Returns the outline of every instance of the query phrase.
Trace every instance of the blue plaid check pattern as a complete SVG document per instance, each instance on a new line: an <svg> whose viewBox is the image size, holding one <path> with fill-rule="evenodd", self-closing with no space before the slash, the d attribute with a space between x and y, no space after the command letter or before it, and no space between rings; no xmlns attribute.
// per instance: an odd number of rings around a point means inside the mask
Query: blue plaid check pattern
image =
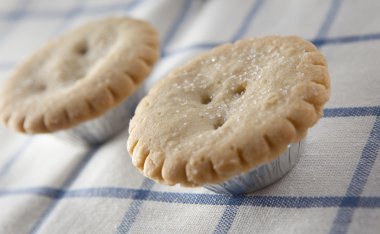
<svg viewBox="0 0 380 234"><path fill-rule="evenodd" d="M380 16L377 12L380 3L373 1L333 0L293 1L269 0L239 1L219 0L183 0L177 1L161 0L97 1L74 0L56 3L40 0L20 0L16 1L3 1L0 6L0 79L4 80L18 63L47 40L84 21L110 15L128 15L150 21L161 34L161 59L145 85L149 88L172 69L197 54L220 44L237 40L241 38L271 34L295 34L309 39L325 53L329 63L332 83L332 96L324 112L324 117L307 135L305 152L297 166L279 182L254 194L234 197L212 193L202 188L189 189L159 185L141 176L131 165L125 146L127 131L102 145L89 148L74 146L48 135L21 136L0 128L0 233L7 233L247 233L377 233L380 227L380 161L379 157L380 139L380 88L378 56L380 49Z"/></svg>

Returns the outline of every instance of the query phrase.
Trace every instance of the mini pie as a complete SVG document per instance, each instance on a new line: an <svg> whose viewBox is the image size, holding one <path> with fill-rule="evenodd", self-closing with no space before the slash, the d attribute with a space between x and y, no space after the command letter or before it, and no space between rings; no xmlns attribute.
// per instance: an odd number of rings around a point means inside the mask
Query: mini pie
<svg viewBox="0 0 380 234"><path fill-rule="evenodd" d="M203 54L172 72L151 89L147 96L141 100L130 123L127 147L134 165L146 176L165 184L180 184L184 186L197 186L209 183L218 183L249 170L260 164L273 160L291 144L298 141L304 137L308 128L315 124L321 116L323 105L329 98L329 77L325 58L313 44L297 37L268 36L267 37L242 40L232 44L225 44Z"/></svg>
<svg viewBox="0 0 380 234"><path fill-rule="evenodd" d="M90 22L50 42L24 62L2 86L0 98L0 118L3 124L10 128L20 132L31 133L39 133L52 132L72 127L84 121L98 117L128 97L142 82L150 72L159 55L159 45L157 32L146 22L124 17L102 19Z"/></svg>

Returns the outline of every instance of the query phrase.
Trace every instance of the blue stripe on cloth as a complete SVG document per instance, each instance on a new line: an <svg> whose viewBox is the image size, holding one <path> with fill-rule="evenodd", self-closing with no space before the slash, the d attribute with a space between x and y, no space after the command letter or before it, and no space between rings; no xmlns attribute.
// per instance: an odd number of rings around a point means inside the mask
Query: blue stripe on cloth
<svg viewBox="0 0 380 234"><path fill-rule="evenodd" d="M124 216L122 221L117 230L117 234L127 233L129 232L138 215L139 211L144 199L146 198L147 194L147 193L141 191L149 191L152 187L153 187L154 183L153 181L146 178L145 178L141 186L141 190L140 189L137 193L136 192L132 198L133 200Z"/></svg>
<svg viewBox="0 0 380 234"><path fill-rule="evenodd" d="M177 204L200 205L216 205L214 206L236 205L258 207L289 208L322 208L345 207L351 208L356 207L372 209L380 209L380 197L338 196L320 196L308 197L286 196L242 196L232 197L227 195L215 194L163 192L153 191L145 189L134 189L118 187L105 187L77 189L70 190L44 187L30 187L32 188L12 189L0 189L0 197L8 196L31 195L48 197L54 199L93 198L106 198L129 199Z"/></svg>
<svg viewBox="0 0 380 234"><path fill-rule="evenodd" d="M324 109L324 113L323 117L326 118L346 117L354 117L373 116L380 116L380 106L374 106L372 107L356 107L336 108L328 108Z"/></svg>
<svg viewBox="0 0 380 234"><path fill-rule="evenodd" d="M184 21L189 11L192 4L192 1L190 0L184 0L184 3L181 10L180 10L179 14L173 24L170 28L168 32L164 38L163 37L162 48L161 57L165 57L167 53L167 51L166 50L170 42L174 37L178 30L181 24L183 24Z"/></svg>
<svg viewBox="0 0 380 234"><path fill-rule="evenodd" d="M85 9L86 4L86 0L80 0L82 1L78 1L78 4L69 10L65 12L65 13L62 18L63 18L63 22L61 26L57 27L57 31L53 33L54 35L62 32L66 30L66 29L69 24L70 20L72 20L78 16L83 15ZM122 9L126 10L124 11L129 11L139 5L139 3L143 2L143 0L134 0L124 5L120 5L125 8L119 8L119 10Z"/></svg>
<svg viewBox="0 0 380 234"><path fill-rule="evenodd" d="M225 42L209 42L211 43L206 43L196 44L188 46L181 48L176 49L172 51L169 51L164 54L165 59L166 58L173 55L182 53L193 50L201 50L210 49L224 43Z"/></svg>
<svg viewBox="0 0 380 234"><path fill-rule="evenodd" d="M373 127L366 144L363 150L357 166L350 183L348 188L346 192L346 197L342 201L340 207L346 207L346 204L352 202L347 197L357 196L361 195L363 191L378 154L380 147L380 116L378 116ZM338 211L332 226L330 233L347 233L350 224L354 213L354 208L340 208Z"/></svg>
<svg viewBox="0 0 380 234"><path fill-rule="evenodd" d="M70 20L74 19L76 16L83 15L84 12L86 8L86 5L85 0L82 0L74 7L66 12L63 16L64 20L62 26L58 27L58 29L54 34L60 33L64 31L69 24ZM132 10L143 2L145 1L143 0L134 0L124 4L119 4L118 7L120 7L119 10L130 11Z"/></svg>
<svg viewBox="0 0 380 234"><path fill-rule="evenodd" d="M93 147L83 156L83 158L78 165L74 168L70 174L70 175L61 187L62 188L67 188L71 186L71 185L80 174L84 168L90 160L100 147L100 145L97 145ZM58 193L59 197L50 204L30 230L30 233L37 233L46 220L50 214L58 204L60 200L59 198L65 194L63 193Z"/></svg>
<svg viewBox="0 0 380 234"><path fill-rule="evenodd" d="M15 24L25 16L24 13L24 9L25 9L31 4L29 3L33 0L19 0L17 4L17 8L8 13L7 16L8 17L12 19L12 24L7 24L7 28L6 26L5 30L1 31L0 36L0 42L2 42L11 31L15 28Z"/></svg>
<svg viewBox="0 0 380 234"><path fill-rule="evenodd" d="M0 17L5 19L9 19L11 21L17 21L21 18L22 18L26 16L25 11L32 0L19 0L16 8L11 10L10 12L6 12L5 14L1 14Z"/></svg>
<svg viewBox="0 0 380 234"><path fill-rule="evenodd" d="M236 216L236 215L240 205L241 206L243 202L245 197L243 196L231 196L228 202L227 206L224 211L218 222L217 226L215 227L214 234L222 234L227 233L230 229L233 222Z"/></svg>
<svg viewBox="0 0 380 234"><path fill-rule="evenodd" d="M334 20L341 5L342 1L343 0L334 0L330 2L332 3L331 4L323 22L318 32L316 37L318 38L325 37L328 33Z"/></svg>
<svg viewBox="0 0 380 234"><path fill-rule="evenodd" d="M310 41L318 47L325 45L334 44L340 44L353 43L365 41L380 40L380 33L374 33L372 34L356 35L346 36L331 38L319 38L311 40ZM219 41L221 42L213 42L197 44L192 45L176 49L172 51L165 53L166 57L186 52L193 50L199 50L210 49L227 42Z"/></svg>
<svg viewBox="0 0 380 234"><path fill-rule="evenodd" d="M24 151L25 151L32 141L32 138L30 138L24 142L20 147L18 147L17 151L11 155L8 159L0 169L0 179L7 173L13 164L17 161Z"/></svg>
<svg viewBox="0 0 380 234"><path fill-rule="evenodd" d="M58 9L38 10L32 9L34 10L29 10L22 8L23 9L18 8L15 12L0 12L0 20L3 20L11 22L17 19L18 14L23 16L23 18L34 19L58 19L66 16L71 11L73 11L73 8L66 9L62 10ZM127 2L111 3L103 5L97 6L86 6L83 10L84 15L90 14L94 14L117 11L117 10L129 8L139 4L146 0L134 0Z"/></svg>
<svg viewBox="0 0 380 234"><path fill-rule="evenodd" d="M122 9L128 11L129 11L135 8L145 1L146 0L133 0L129 2L111 3L108 5L96 7L89 8L85 8L83 11L83 14L92 14L106 12L111 12L116 11Z"/></svg>
<svg viewBox="0 0 380 234"><path fill-rule="evenodd" d="M249 12L242 23L240 28L239 29L231 39L230 41L232 42L241 38L245 34L257 13L261 8L264 2L264 0L256 0Z"/></svg>
<svg viewBox="0 0 380 234"><path fill-rule="evenodd" d="M359 42L366 41L379 40L380 38L380 33L371 33L373 34L354 35L344 36L332 38L318 38L311 41L315 44L315 45L319 47L323 45L334 44L342 44Z"/></svg>
<svg viewBox="0 0 380 234"><path fill-rule="evenodd" d="M234 34L229 42L232 42L238 39L244 35L248 29L248 28L257 12L261 7L264 2L263 0L257 0L252 6L252 7L248 13L249 14L245 17L241 26L235 34ZM205 49L209 49L217 46L227 42L211 42L209 43L204 43L188 46L171 51L164 51L166 52L162 54L162 57L166 57L181 53L188 51L194 50Z"/></svg>
<svg viewBox="0 0 380 234"><path fill-rule="evenodd" d="M0 197L5 196L13 196L30 194L38 196L47 197L53 199L60 199L65 192L65 190L61 189L52 188L46 187L32 187L30 188L14 189L12 190L0 189Z"/></svg>

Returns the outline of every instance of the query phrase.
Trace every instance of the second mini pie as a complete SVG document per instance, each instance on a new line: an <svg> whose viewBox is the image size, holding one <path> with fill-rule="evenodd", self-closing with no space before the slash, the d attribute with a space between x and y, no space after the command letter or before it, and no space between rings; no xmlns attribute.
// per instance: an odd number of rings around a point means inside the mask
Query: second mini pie
<svg viewBox="0 0 380 234"><path fill-rule="evenodd" d="M131 95L148 75L159 56L159 48L158 35L155 29L146 22L126 17L112 17L89 22L49 42L18 67L10 78L2 85L0 103L0 119L8 128L25 133L41 133L54 132L75 127L83 123L87 124L81 128L75 128L72 132L87 138L92 143L104 140L116 131L121 130L128 122L123 120L122 124L116 125L118 117L111 116L112 122L106 119L88 124L89 120L97 119L107 113ZM100 125L100 129L89 133ZM119 114L125 114L121 107Z"/></svg>
<svg viewBox="0 0 380 234"><path fill-rule="evenodd" d="M196 186L213 183L218 183L245 172L263 163L270 162L287 149L288 145L299 141L305 136L307 129L315 124L321 116L324 103L328 100L330 86L326 62L324 57L313 44L297 37L270 36L261 38L241 40L233 44L225 44L203 54L169 74L166 78L160 81L138 105L135 116L131 121L129 129L128 149L132 157L133 164L146 176L163 183L173 185Z"/></svg>

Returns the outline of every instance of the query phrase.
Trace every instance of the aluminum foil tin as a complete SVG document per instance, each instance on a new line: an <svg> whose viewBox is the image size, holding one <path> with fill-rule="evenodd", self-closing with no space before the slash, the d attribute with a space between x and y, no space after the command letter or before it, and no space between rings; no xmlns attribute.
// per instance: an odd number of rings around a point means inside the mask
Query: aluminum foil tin
<svg viewBox="0 0 380 234"><path fill-rule="evenodd" d="M208 184L204 186L206 188L217 193L235 195L253 192L261 189L277 181L289 172L295 165L298 161L303 147L303 142L302 141L288 146L288 149L274 160L260 165L247 172L234 177L222 183L218 184Z"/></svg>
<svg viewBox="0 0 380 234"><path fill-rule="evenodd" d="M73 128L57 132L55 135L66 140L76 144L93 145L99 144L109 139L128 126L130 120L134 114L135 109L138 103L144 94L144 89L142 87L137 90L130 96L124 101L104 114L96 118L82 123Z"/></svg>

